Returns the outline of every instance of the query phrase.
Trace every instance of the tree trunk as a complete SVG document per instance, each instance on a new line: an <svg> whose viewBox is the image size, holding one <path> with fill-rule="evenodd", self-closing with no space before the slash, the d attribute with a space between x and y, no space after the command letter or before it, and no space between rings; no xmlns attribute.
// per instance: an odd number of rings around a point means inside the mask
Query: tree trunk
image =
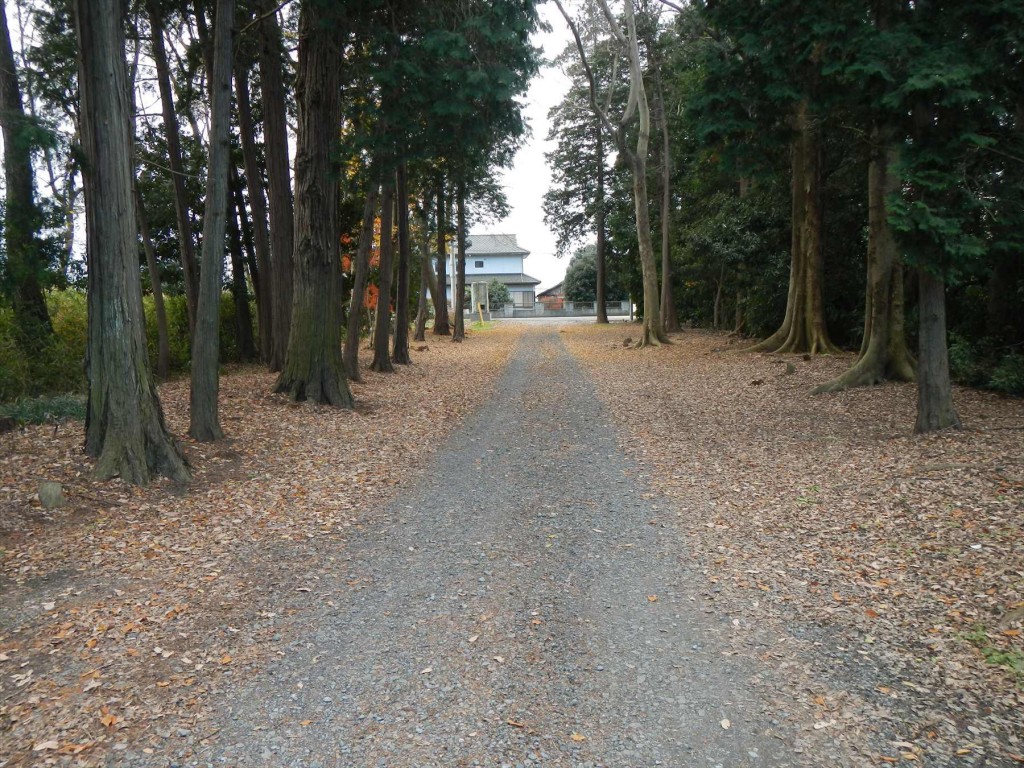
<svg viewBox="0 0 1024 768"><path fill-rule="evenodd" d="M465 185L464 181L458 181L456 202L457 234L456 284L452 304L454 316L453 342L462 342L465 337L464 301L466 282L465 266L466 258L466 226Z"/></svg>
<svg viewBox="0 0 1024 768"><path fill-rule="evenodd" d="M270 361L273 355L273 298L270 236L268 230L267 206L255 135L254 121L252 116L247 68L238 62L235 67L235 88L239 128L251 214L252 228L258 271L262 279L255 285L259 324L260 350L263 361Z"/></svg>
<svg viewBox="0 0 1024 768"><path fill-rule="evenodd" d="M233 196L235 214L239 223L244 251L244 260L247 267L257 300L257 317L259 317L259 299L262 283L253 241L253 232L242 192L242 181L237 172L236 168L232 165L232 185L231 192Z"/></svg>
<svg viewBox="0 0 1024 768"><path fill-rule="evenodd" d="M600 120L597 124L596 139L597 181L595 200L596 208L595 214L596 246L595 262L596 274L596 292L595 301L596 323L601 324L609 324L606 303L606 252L607 248L606 231L606 210L605 189L606 177L604 141Z"/></svg>
<svg viewBox="0 0 1024 768"><path fill-rule="evenodd" d="M792 226L791 267L786 314L781 327L767 339L751 347L747 351L826 354L839 351L829 338L824 318L821 192L821 134L816 117L809 114L808 104L805 100L798 107L795 119L797 133L792 146Z"/></svg>
<svg viewBox="0 0 1024 768"><path fill-rule="evenodd" d="M273 306L271 310L273 346L269 362L270 371L282 370L289 345L289 331L292 319L293 283L293 249L295 245L294 219L289 164L285 82L283 69L284 55L274 0L261 0L258 12L264 17L260 23L260 45L259 60L268 189L272 268L273 277L267 281L272 287Z"/></svg>
<svg viewBox="0 0 1024 768"><path fill-rule="evenodd" d="M187 482L190 476L184 456L164 425L163 414L151 375L145 341L134 210L131 124L122 22L126 8L121 0L75 0L74 6L79 55L79 75L83 176L85 181L88 277L88 340L87 347L88 395L85 450L97 460L94 474L102 480L117 476L128 483L145 484L156 474Z"/></svg>
<svg viewBox="0 0 1024 768"><path fill-rule="evenodd" d="M437 203L437 267L436 272L438 290L435 294L435 317L432 331L433 335L450 335L451 331L447 300L447 255L446 236L447 222L445 213L446 209L444 189L444 180L438 182Z"/></svg>
<svg viewBox="0 0 1024 768"><path fill-rule="evenodd" d="M355 382L361 380L358 362L358 354L361 332L363 304L368 280L370 256L373 244L375 216L379 192L379 183L374 181L367 193L365 200L361 227L355 262L353 285L351 293L344 350L344 363L348 378Z"/></svg>
<svg viewBox="0 0 1024 768"><path fill-rule="evenodd" d="M923 433L948 428L961 428L961 423L953 404L948 361L944 280L919 267L919 347L917 420L914 433Z"/></svg>
<svg viewBox="0 0 1024 768"><path fill-rule="evenodd" d="M671 275L671 251L670 247L671 225L671 174L670 139L659 63L655 63L655 76L656 90L659 106L660 125L662 134L661 203L661 316L663 328L666 333L676 332L680 330L678 315L675 308Z"/></svg>
<svg viewBox="0 0 1024 768"><path fill-rule="evenodd" d="M245 261L240 224L233 200L229 200L228 210L229 251L231 256L232 270L231 291L235 313L236 341L239 358L243 361L252 361L258 357L253 336L253 327L249 301L249 295L245 277Z"/></svg>
<svg viewBox="0 0 1024 768"><path fill-rule="evenodd" d="M660 299L657 270L652 241L647 184L647 160L649 148L651 120L650 111L643 79L634 12L631 3L624 3L624 10L627 32L625 42L628 46L630 66L630 103L634 104L639 117L639 127L635 151L628 148L626 140L626 123L621 123L617 132L619 149L629 159L633 177L634 206L644 293L644 312L641 335L637 346L657 345L668 342L661 320ZM604 0L600 0L614 32L618 30ZM630 114L628 107L623 118Z"/></svg>
<svg viewBox="0 0 1024 768"><path fill-rule="evenodd" d="M291 329L284 366L275 386L275 392L286 393L294 401L306 400L351 409L353 400L344 372L341 348L342 307L341 302L341 276L339 252L337 167L331 158L336 146L340 112L340 74L337 49L332 30L321 22L317 5L305 0L300 9L298 61L296 88L298 119L295 171L296 175L294 273L295 294L290 321Z"/></svg>
<svg viewBox="0 0 1024 768"><path fill-rule="evenodd" d="M429 313L428 306L428 294L435 297L437 293L436 282L431 286L431 279L434 275L430 260L430 239L428 215L431 200L428 192L424 197L422 209L419 214L421 229L423 236L420 242L421 255L420 262L420 288L413 341L425 342L425 331Z"/></svg>
<svg viewBox="0 0 1024 768"><path fill-rule="evenodd" d="M394 240L393 226L394 222L395 193L394 176L389 176L384 183L381 208L380 254L379 263L378 294L373 335L374 345L374 353L370 368L375 371L389 373L393 372L389 351L390 325L391 321L390 302L392 283Z"/></svg>
<svg viewBox="0 0 1024 768"><path fill-rule="evenodd" d="M224 435L219 423L218 397L219 389L219 323L221 288L224 260L229 168L230 141L232 29L234 17L234 0L217 0L213 37L213 63L210 79L211 102L209 148L202 245L202 267L191 362L190 417L189 435L198 441L207 442L222 439Z"/></svg>
<svg viewBox="0 0 1024 768"><path fill-rule="evenodd" d="M156 0L151 0L146 4L151 27L152 51L161 99L162 116L165 127L169 165L173 190L177 233L183 274L190 333L190 338L195 336L196 313L198 300L199 271L184 180L185 176L182 158L179 130L171 82L170 71L164 39L163 15Z"/></svg>
<svg viewBox="0 0 1024 768"><path fill-rule="evenodd" d="M6 15L5 3L0 0L0 125L3 137L6 198L3 226L6 249L6 268L13 291L12 300L19 345L30 354L37 352L52 332L41 281L45 267L45 258L37 235L42 222L40 212L35 201L35 188L32 158L31 125L25 115Z"/></svg>
<svg viewBox="0 0 1024 768"><path fill-rule="evenodd" d="M142 197L137 184L137 179L133 176L133 195L136 208L136 215L140 237L142 241L153 294L157 336L157 378L163 380L168 379L170 359L168 326L159 268Z"/></svg>
<svg viewBox="0 0 1024 768"><path fill-rule="evenodd" d="M899 153L891 138L891 133L876 128L872 135L874 144L868 170L869 220L864 338L858 359L852 367L835 379L817 388L816 393L842 390L854 387L875 385L887 379L909 381L914 379L913 365L906 346L903 323L903 282L898 246L888 222L887 197L899 191L899 179L894 171Z"/></svg>
<svg viewBox="0 0 1024 768"><path fill-rule="evenodd" d="M409 238L409 204L406 180L406 167L403 161L397 170L397 206L398 258L397 283L395 304L396 310L393 355L393 362L400 364L410 364L409 341L409 308L411 248Z"/></svg>

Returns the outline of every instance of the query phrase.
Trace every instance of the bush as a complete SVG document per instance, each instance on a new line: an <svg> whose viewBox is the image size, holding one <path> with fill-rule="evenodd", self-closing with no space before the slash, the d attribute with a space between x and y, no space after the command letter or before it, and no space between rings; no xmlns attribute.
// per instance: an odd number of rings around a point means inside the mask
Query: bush
<svg viewBox="0 0 1024 768"><path fill-rule="evenodd" d="M40 352L29 357L18 344L13 312L9 304L0 301L0 403L12 403L45 395L85 392L87 383L84 364L87 344L87 302L85 292L77 290L50 291L47 295L47 305L54 331L53 336ZM179 374L188 371L190 362L190 348L186 301L183 295L165 296L168 324L171 371ZM221 295L220 335L221 339L221 360L225 362L239 362L236 336L234 304L229 292ZM146 340L152 366L156 363L157 339L154 304L151 294L143 297ZM250 308L255 318L255 307Z"/></svg>
<svg viewBox="0 0 1024 768"><path fill-rule="evenodd" d="M24 398L5 405L0 405L0 419L11 418L19 424L35 424L58 423L71 419L84 421L86 413L86 401L83 396L66 394L52 397Z"/></svg>
<svg viewBox="0 0 1024 768"><path fill-rule="evenodd" d="M1024 396L1024 355L1014 352L1004 356L998 366L993 372L988 384L991 389L1005 394L1017 396Z"/></svg>

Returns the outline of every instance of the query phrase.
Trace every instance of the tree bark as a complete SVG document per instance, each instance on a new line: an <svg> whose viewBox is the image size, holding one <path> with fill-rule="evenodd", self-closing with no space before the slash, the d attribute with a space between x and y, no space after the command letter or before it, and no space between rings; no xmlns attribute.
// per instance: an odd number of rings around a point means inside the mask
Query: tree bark
<svg viewBox="0 0 1024 768"><path fill-rule="evenodd" d="M294 277L295 294L290 321L291 329L284 366L275 386L275 392L286 393L293 400L309 400L338 407L352 408L354 402L345 376L341 347L342 307L339 247L337 170L332 160L340 117L340 85L339 54L332 31L320 21L319 5L305 0L300 9L298 61L296 88L298 119L296 154L295 248Z"/></svg>
<svg viewBox="0 0 1024 768"><path fill-rule="evenodd" d="M890 132L875 128L872 134L874 144L868 170L869 220L864 336L858 359L852 367L835 379L817 388L816 393L838 391L854 387L875 385L885 380L911 381L914 377L913 365L906 345L904 332L902 267L900 263L898 246L888 221L887 197L899 191L899 180L894 171L898 157L898 150L892 141Z"/></svg>
<svg viewBox="0 0 1024 768"><path fill-rule="evenodd" d="M456 284L453 293L452 305L454 314L453 342L462 342L465 337L464 304L465 287L466 233L465 184L461 179L457 186L456 202L457 234Z"/></svg>
<svg viewBox="0 0 1024 768"><path fill-rule="evenodd" d="M157 378L163 380L168 379L170 360L168 326L159 268L142 197L136 179L133 175L133 195L136 207L136 215L140 237L142 241L153 294L157 336Z"/></svg>
<svg viewBox="0 0 1024 768"><path fill-rule="evenodd" d="M292 317L293 285L293 249L296 244L288 149L288 137L282 39L274 0L261 0L258 11L261 15L259 63L264 122L263 123L269 196L269 212L273 278L269 281L272 286L273 307L271 311L273 327L273 348L269 363L270 370L278 371L282 369L289 346L289 334Z"/></svg>
<svg viewBox="0 0 1024 768"><path fill-rule="evenodd" d="M786 314L779 331L746 351L824 354L836 353L838 349L829 338L824 317L821 188L821 136L817 118L810 114L806 99L798 107L795 118L796 134L791 148L792 170L792 226L791 265Z"/></svg>
<svg viewBox="0 0 1024 768"><path fill-rule="evenodd" d="M918 268L919 290L919 347L917 419L914 432L918 434L948 428L961 428L961 422L953 404L948 361L944 281L923 268Z"/></svg>
<svg viewBox="0 0 1024 768"><path fill-rule="evenodd" d="M446 209L444 189L444 183L442 179L438 182L437 201L437 265L436 270L438 291L434 294L435 314L432 334L446 336L451 334L447 300L447 257L446 235L447 223L445 213Z"/></svg>
<svg viewBox="0 0 1024 768"><path fill-rule="evenodd" d="M406 175L406 165L402 161L397 172L397 204L398 262L395 306L396 310L392 360L398 364L410 364L409 339L409 311L411 246L409 238L409 204Z"/></svg>
<svg viewBox="0 0 1024 768"><path fill-rule="evenodd" d="M348 378L355 382L361 380L358 362L358 353L361 336L362 312L365 294L368 281L370 256L373 244L375 216L379 192L379 182L373 181L366 194L359 240L357 249L344 348L344 363Z"/></svg>
<svg viewBox="0 0 1024 768"><path fill-rule="evenodd" d="M168 164L170 168L180 257L182 267L190 334L194 338L198 298L199 272L184 180L185 176L182 158L179 127L176 115L167 54L164 39L163 15L156 0L148 0L147 8L151 29L153 59L155 64L168 152Z"/></svg>
<svg viewBox="0 0 1024 768"><path fill-rule="evenodd" d="M240 229L244 251L244 260L247 267L257 300L257 319L259 316L259 298L262 284L260 271L256 259L251 220L248 215L242 191L242 181L238 174L237 169L232 166L232 187L231 192L233 196L235 214L240 225Z"/></svg>
<svg viewBox="0 0 1024 768"><path fill-rule="evenodd" d="M213 37L212 69L210 73L211 102L209 148L202 245L202 263L195 332L192 342L189 436L201 442L215 441L223 438L218 409L220 348L219 331L220 301L224 260L229 169L230 139L232 30L234 18L234 0L217 0Z"/></svg>
<svg viewBox="0 0 1024 768"><path fill-rule="evenodd" d="M251 215L253 239L256 253L256 262L261 279L257 285L254 280L258 309L260 350L263 361L270 361L273 355L273 297L270 236L268 230L267 205L255 136L255 131L252 113L247 68L241 63L235 63L235 88L239 128Z"/></svg>
<svg viewBox="0 0 1024 768"><path fill-rule="evenodd" d="M126 8L122 0L75 0L74 9L78 43L83 175L85 181L88 281L88 338L87 347L88 395L85 450L97 460L94 473L100 480L118 476L127 483L145 484L157 473L181 482L190 479L189 468L175 440L167 431L150 370L144 332L141 284L138 266L136 218L134 207L131 120L124 52L123 22Z"/></svg>
<svg viewBox="0 0 1024 768"><path fill-rule="evenodd" d="M374 338L374 353L370 367L373 371L390 373L394 371L389 352L390 325L391 321L390 304L392 281L394 242L393 231L395 199L395 191L394 176L389 176L384 183L382 199L378 288L379 288L375 317Z"/></svg>
<svg viewBox="0 0 1024 768"><path fill-rule="evenodd" d="M606 253L607 249L606 226L606 197L605 193L606 175L603 131L598 119L596 134L596 156L597 164L595 225L596 233L596 252L595 257L596 279L596 294L595 301L596 323L601 324L609 324L606 303Z"/></svg>
<svg viewBox="0 0 1024 768"><path fill-rule="evenodd" d="M429 314L428 295L437 296L437 288L436 283L431 284L431 278L435 276L430 261L430 239L428 213L430 206L430 194L425 193L422 208L419 213L421 229L423 236L420 242L420 286L417 312L415 320L414 341L424 342L426 326Z"/></svg>
<svg viewBox="0 0 1024 768"><path fill-rule="evenodd" d="M42 223L41 214L35 202L35 188L32 158L31 126L25 114L7 21L5 2L0 0L0 126L3 135L6 196L3 227L6 249L6 270L13 289L12 301L19 345L30 354L37 352L52 332L41 282L46 263L37 233Z"/></svg>
<svg viewBox="0 0 1024 768"><path fill-rule="evenodd" d="M239 357L242 361L252 361L258 357L253 335L253 325L249 302L249 295L245 277L245 261L240 224L235 204L232 198L228 203L228 218L229 250L232 266L231 292L235 313L236 343Z"/></svg>
<svg viewBox="0 0 1024 768"><path fill-rule="evenodd" d="M660 63L655 62L655 75L656 91L659 107L660 126L662 134L661 203L661 319L665 333L678 332L680 328L677 311L675 307L671 274L671 251L670 247L671 225L671 175L670 138L667 120L667 115L661 79Z"/></svg>

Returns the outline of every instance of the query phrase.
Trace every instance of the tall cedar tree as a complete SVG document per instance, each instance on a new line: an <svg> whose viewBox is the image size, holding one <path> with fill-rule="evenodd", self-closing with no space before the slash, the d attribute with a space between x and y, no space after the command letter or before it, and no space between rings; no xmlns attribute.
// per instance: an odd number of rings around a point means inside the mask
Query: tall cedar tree
<svg viewBox="0 0 1024 768"><path fill-rule="evenodd" d="M393 346L393 363L410 364L409 339L409 313L410 289L411 249L409 227L409 198L407 186L407 168L404 161L398 167L396 185L398 253L396 296L396 310Z"/></svg>
<svg viewBox="0 0 1024 768"><path fill-rule="evenodd" d="M25 113L7 21L5 3L0 0L0 125L3 135L6 196L3 226L6 249L6 282L11 290L19 344L30 353L37 351L52 332L41 282L46 263L38 233L42 220L35 199L35 185L32 164L33 127Z"/></svg>
<svg viewBox="0 0 1024 768"><path fill-rule="evenodd" d="M81 105L81 131L86 202L88 282L88 324L87 363L89 386L86 425L86 452L97 459L95 474L102 479L118 476L128 483L146 484L155 474L186 482L190 476L186 461L173 437L167 431L151 374L144 333L141 283L138 265L136 215L132 190L132 138L123 28L126 6L123 0L75 0L75 19L79 50L79 81Z"/></svg>
<svg viewBox="0 0 1024 768"><path fill-rule="evenodd" d="M277 20L278 5L276 0L262 0L259 13L261 13L259 63L268 192L273 277L269 282L272 287L273 307L271 311L273 327L273 346L269 366L272 371L281 371L289 346L289 336L292 319L293 283L293 252L296 242L293 203L289 162L289 140L287 124L284 66L285 57L280 27Z"/></svg>
<svg viewBox="0 0 1024 768"><path fill-rule="evenodd" d="M353 381L360 381L361 377L359 369L358 354L361 337L362 313L369 277L371 252L373 247L374 228L380 185L374 174L369 173L370 182L364 200L364 207L354 267L353 284L351 292L344 345L343 356L346 374Z"/></svg>
<svg viewBox="0 0 1024 768"><path fill-rule="evenodd" d="M223 438L218 409L220 336L219 325L221 285L224 265L230 150L232 28L234 17L234 0L217 0L210 80L211 106L209 148L202 247L202 266L196 320L196 328L192 343L189 435L199 441L213 441Z"/></svg>
<svg viewBox="0 0 1024 768"><path fill-rule="evenodd" d="M374 326L374 354L370 366L371 370L390 373L394 371L389 354L389 344L391 317L391 296L394 244L394 232L395 182L393 176L389 176L384 183L382 201L380 240L378 274L378 292Z"/></svg>
<svg viewBox="0 0 1024 768"><path fill-rule="evenodd" d="M161 101L161 107L167 146L167 162L171 176L175 210L175 217L180 259L183 273L190 336L194 337L199 287L199 271L185 181L185 173L181 147L180 132L171 81L170 69L164 36L164 12L158 0L147 0L146 6L151 30L151 51L155 66Z"/></svg>
<svg viewBox="0 0 1024 768"><path fill-rule="evenodd" d="M746 153L748 160L766 145L787 138L790 152L791 222L790 272L785 315L777 331L750 349L754 351L829 353L837 351L828 334L824 310L823 211L823 152L826 92L822 85L824 62L840 26L830 22L831 7L794 3L789 0L720 0L700 3L701 13L724 41L704 63L706 72L701 133L721 150L734 154Z"/></svg>
<svg viewBox="0 0 1024 768"><path fill-rule="evenodd" d="M256 290L261 357L266 362L271 360L273 353L273 274L266 197L252 112L248 65L238 56L235 65L235 89L240 139L242 148L256 260L260 277Z"/></svg>
<svg viewBox="0 0 1024 768"><path fill-rule="evenodd" d="M349 408L353 407L353 399L345 375L341 346L342 317L338 219L338 175L334 160L340 116L340 52L325 4L312 0L304 0L300 8L298 64L296 87L298 122L296 141L295 202L294 297L285 363L275 387L276 392L287 393L290 398Z"/></svg>

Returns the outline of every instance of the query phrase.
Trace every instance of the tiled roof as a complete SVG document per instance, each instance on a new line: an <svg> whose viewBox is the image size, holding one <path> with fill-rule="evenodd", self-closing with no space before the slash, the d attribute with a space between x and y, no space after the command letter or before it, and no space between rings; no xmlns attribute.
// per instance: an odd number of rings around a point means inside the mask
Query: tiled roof
<svg viewBox="0 0 1024 768"><path fill-rule="evenodd" d="M491 273L485 274L473 273L471 274L467 273L466 278L466 284L470 285L475 282L489 282L493 279L497 279L507 285L539 285L541 281L523 273Z"/></svg>
<svg viewBox="0 0 1024 768"><path fill-rule="evenodd" d="M528 256L530 252L517 244L516 235L506 234L468 234L467 239L471 244L467 249L467 256L476 255L503 255Z"/></svg>

